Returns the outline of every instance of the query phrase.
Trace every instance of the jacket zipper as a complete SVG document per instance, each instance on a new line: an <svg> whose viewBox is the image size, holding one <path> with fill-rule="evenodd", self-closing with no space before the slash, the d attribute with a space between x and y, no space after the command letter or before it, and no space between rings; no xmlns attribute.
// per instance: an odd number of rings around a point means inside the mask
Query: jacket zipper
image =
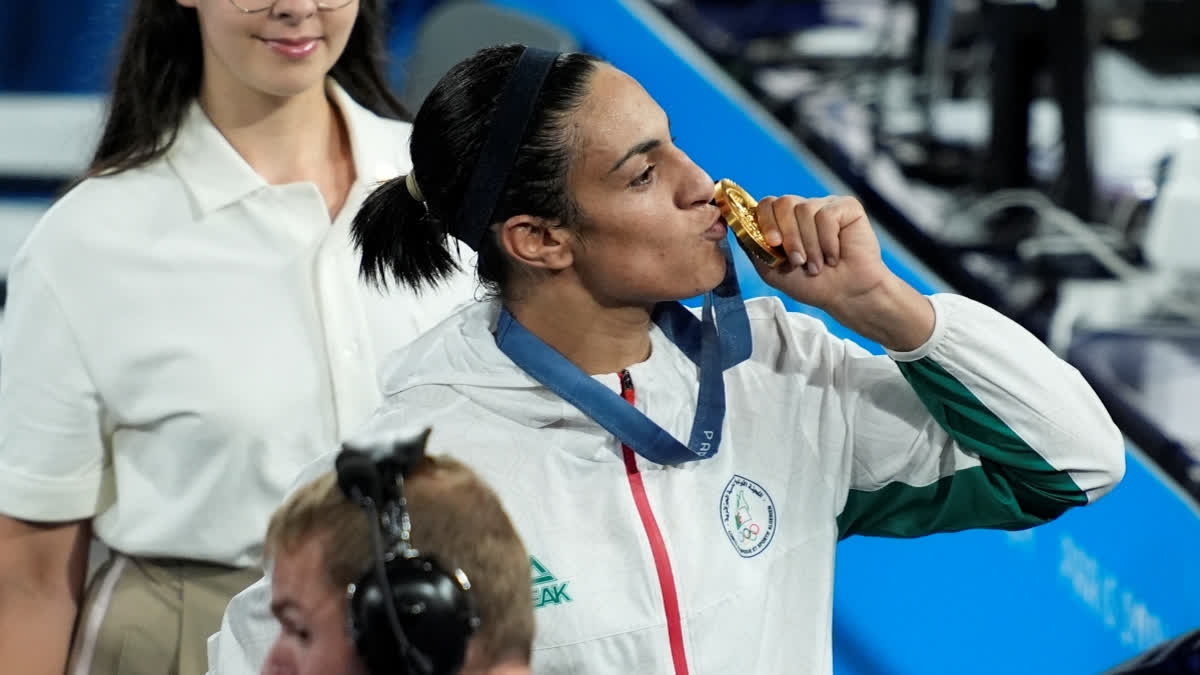
<svg viewBox="0 0 1200 675"><path fill-rule="evenodd" d="M622 452L629 484L652 554L663 599L671 653L675 675L688 675L688 668L684 646L678 596L672 569L664 540L649 502L641 474L637 467L635 454L629 446L622 444ZM631 406L635 401L635 394L631 376L627 369L620 371L621 395Z"/></svg>

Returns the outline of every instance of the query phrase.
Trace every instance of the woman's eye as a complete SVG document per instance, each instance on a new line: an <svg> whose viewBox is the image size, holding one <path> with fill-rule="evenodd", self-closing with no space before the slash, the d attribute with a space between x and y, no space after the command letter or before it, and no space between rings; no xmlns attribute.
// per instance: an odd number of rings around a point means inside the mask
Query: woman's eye
<svg viewBox="0 0 1200 675"><path fill-rule="evenodd" d="M301 628L290 623L283 623L282 626L283 631L303 644L305 644L309 641L310 635L309 631Z"/></svg>
<svg viewBox="0 0 1200 675"><path fill-rule="evenodd" d="M656 165L650 165L631 182L630 186L639 186L649 184L653 177L652 175Z"/></svg>

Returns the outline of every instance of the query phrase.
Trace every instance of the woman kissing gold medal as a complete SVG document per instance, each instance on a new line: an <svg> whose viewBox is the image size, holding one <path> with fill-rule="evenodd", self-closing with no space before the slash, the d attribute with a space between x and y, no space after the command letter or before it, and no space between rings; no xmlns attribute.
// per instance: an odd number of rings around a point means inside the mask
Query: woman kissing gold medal
<svg viewBox="0 0 1200 675"><path fill-rule="evenodd" d="M786 254L782 246L771 246L765 239L757 222L756 215L757 201L742 188L728 178L716 182L714 198L726 223L733 231L739 243L746 253L769 267L776 267L786 259Z"/></svg>

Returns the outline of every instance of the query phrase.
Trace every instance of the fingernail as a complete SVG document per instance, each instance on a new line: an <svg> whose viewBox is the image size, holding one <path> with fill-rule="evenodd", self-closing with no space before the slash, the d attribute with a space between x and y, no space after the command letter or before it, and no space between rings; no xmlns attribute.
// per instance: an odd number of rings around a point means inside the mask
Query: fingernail
<svg viewBox="0 0 1200 675"><path fill-rule="evenodd" d="M766 238L769 244L775 246L782 244L782 239L780 233L773 231L768 233Z"/></svg>
<svg viewBox="0 0 1200 675"><path fill-rule="evenodd" d="M802 252L794 251L789 254L789 260L793 266L800 267L805 265L806 259Z"/></svg>
<svg viewBox="0 0 1200 675"><path fill-rule="evenodd" d="M825 261L828 266L836 266L837 262L836 258L832 256L826 256Z"/></svg>
<svg viewBox="0 0 1200 675"><path fill-rule="evenodd" d="M805 265L805 269L807 273L813 276L817 275L819 272L819 265L815 260L809 262Z"/></svg>

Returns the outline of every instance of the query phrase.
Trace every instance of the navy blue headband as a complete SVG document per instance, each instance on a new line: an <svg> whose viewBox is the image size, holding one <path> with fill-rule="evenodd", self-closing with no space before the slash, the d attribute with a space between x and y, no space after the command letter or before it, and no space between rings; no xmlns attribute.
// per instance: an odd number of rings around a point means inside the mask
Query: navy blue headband
<svg viewBox="0 0 1200 675"><path fill-rule="evenodd" d="M497 103L489 131L474 169L457 218L451 226L451 233L474 250L478 250L513 166L540 91L546 77L559 53L538 48L526 47L509 77Z"/></svg>

